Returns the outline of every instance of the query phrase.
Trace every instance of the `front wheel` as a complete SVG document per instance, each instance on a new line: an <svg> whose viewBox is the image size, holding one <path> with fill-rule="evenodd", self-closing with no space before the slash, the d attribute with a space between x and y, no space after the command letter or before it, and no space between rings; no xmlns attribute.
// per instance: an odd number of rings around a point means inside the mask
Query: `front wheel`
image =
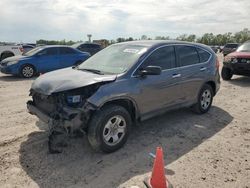
<svg viewBox="0 0 250 188"><path fill-rule="evenodd" d="M207 84L205 84L201 89L199 94L197 103L192 107L193 111L199 114L203 114L207 112L210 108L212 104L213 100L213 96L214 96L213 90L211 86Z"/></svg>
<svg viewBox="0 0 250 188"><path fill-rule="evenodd" d="M22 77L26 78L30 78L34 76L35 74L35 70L33 66L29 65L24 65L21 69L20 73Z"/></svg>
<svg viewBox="0 0 250 188"><path fill-rule="evenodd" d="M108 153L114 152L115 151L119 149L126 143L129 133L131 125L132 124L131 117L127 110L121 106L115 105L108 105L97 111L95 112L92 117L89 124L88 133L88 138L89 142L93 148L94 149L98 151L102 151Z"/></svg>

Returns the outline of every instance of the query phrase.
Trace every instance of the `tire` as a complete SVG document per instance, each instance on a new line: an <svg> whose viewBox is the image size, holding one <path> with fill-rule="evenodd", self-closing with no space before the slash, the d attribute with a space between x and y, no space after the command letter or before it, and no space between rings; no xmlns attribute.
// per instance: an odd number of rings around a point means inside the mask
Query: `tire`
<svg viewBox="0 0 250 188"><path fill-rule="evenodd" d="M102 108L94 113L90 121L88 129L88 138L89 142L93 149L97 151L101 151L106 153L110 153L115 151L121 148L126 142L128 138L130 132L130 128L132 123L131 117L129 113L124 107L116 105L107 105ZM120 129L118 132L118 128Z"/></svg>
<svg viewBox="0 0 250 188"><path fill-rule="evenodd" d="M77 66L83 62L84 61L79 60L75 62L74 66Z"/></svg>
<svg viewBox="0 0 250 188"><path fill-rule="evenodd" d="M31 65L26 65L22 66L22 67L20 71L20 75L24 78L30 78L34 76L35 74L35 68Z"/></svg>
<svg viewBox="0 0 250 188"><path fill-rule="evenodd" d="M210 85L206 84L201 88L201 89L198 96L198 100L197 102L192 108L193 111L198 114L203 114L209 111L210 108L212 104L213 100L214 93L212 87Z"/></svg>
<svg viewBox="0 0 250 188"><path fill-rule="evenodd" d="M231 70L229 68L223 67L221 73L222 79L225 80L230 80L231 79L233 75Z"/></svg>
<svg viewBox="0 0 250 188"><path fill-rule="evenodd" d="M7 53L3 53L1 56L1 60L6 59L6 58L14 56L14 54L9 52L5 52Z"/></svg>

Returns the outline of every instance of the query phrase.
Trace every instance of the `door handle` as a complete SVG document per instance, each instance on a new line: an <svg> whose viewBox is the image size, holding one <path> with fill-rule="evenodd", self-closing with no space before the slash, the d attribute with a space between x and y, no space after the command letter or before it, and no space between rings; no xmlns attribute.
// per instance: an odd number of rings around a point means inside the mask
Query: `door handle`
<svg viewBox="0 0 250 188"><path fill-rule="evenodd" d="M172 78L177 78L181 77L181 74L174 74L173 73Z"/></svg>
<svg viewBox="0 0 250 188"><path fill-rule="evenodd" d="M204 71L208 68L205 67L202 67L201 66L200 71Z"/></svg>

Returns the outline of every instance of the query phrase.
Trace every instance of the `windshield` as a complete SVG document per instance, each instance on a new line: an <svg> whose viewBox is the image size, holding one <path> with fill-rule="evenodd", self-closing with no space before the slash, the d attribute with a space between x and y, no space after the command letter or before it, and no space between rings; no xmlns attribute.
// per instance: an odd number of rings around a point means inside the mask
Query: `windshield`
<svg viewBox="0 0 250 188"><path fill-rule="evenodd" d="M242 44L237 50L237 52L250 52L250 42L249 42Z"/></svg>
<svg viewBox="0 0 250 188"><path fill-rule="evenodd" d="M23 54L23 55L27 56L31 56L35 54L39 51L45 47L38 47L36 48L35 48Z"/></svg>
<svg viewBox="0 0 250 188"><path fill-rule="evenodd" d="M127 71L139 58L142 54L146 52L147 48L145 46L133 45L124 44L120 44L118 45L113 45L102 50L79 65L78 69L92 70L96 70L104 74L119 74Z"/></svg>

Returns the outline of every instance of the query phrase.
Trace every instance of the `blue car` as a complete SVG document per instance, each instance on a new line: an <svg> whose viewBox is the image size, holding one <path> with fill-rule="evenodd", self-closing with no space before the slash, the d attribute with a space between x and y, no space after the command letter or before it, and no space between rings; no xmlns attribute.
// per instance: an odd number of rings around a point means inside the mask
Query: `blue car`
<svg viewBox="0 0 250 188"><path fill-rule="evenodd" d="M39 73L43 73L72 66L77 65L81 63L91 56L86 52L82 52L76 49L66 46L52 45L54 46L44 46L38 47L20 56L15 56L7 58L0 62L0 70L2 73L15 75L19 75L25 78L30 78Z"/></svg>

